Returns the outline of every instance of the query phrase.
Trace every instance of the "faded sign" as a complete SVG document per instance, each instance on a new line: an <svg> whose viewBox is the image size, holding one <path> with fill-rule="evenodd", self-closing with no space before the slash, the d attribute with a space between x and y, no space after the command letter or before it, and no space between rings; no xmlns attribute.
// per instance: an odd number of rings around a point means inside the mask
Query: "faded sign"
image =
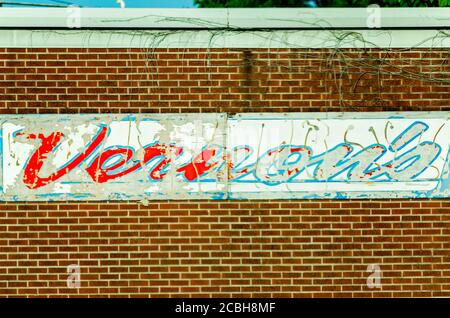
<svg viewBox="0 0 450 318"><path fill-rule="evenodd" d="M92 115L13 115L1 117L1 184L2 200L84 200L173 199L324 198L448 197L450 192L449 155L450 130L447 124L449 113L324 113L240 114L228 117L224 114Z"/></svg>
<svg viewBox="0 0 450 318"><path fill-rule="evenodd" d="M438 112L434 113L335 113L238 115L228 120L228 149L231 153L230 195L233 198L338 198L437 197L449 195L448 152L450 140L450 127L446 124L449 113Z"/></svg>
<svg viewBox="0 0 450 318"><path fill-rule="evenodd" d="M226 189L226 175L222 175L218 170L209 169L208 162L220 154L225 145L226 117L222 114L182 115L167 114L163 115L46 115L29 115L5 117L2 121L2 188L4 200L59 200L86 199L101 200L169 198L173 199L222 196Z"/></svg>

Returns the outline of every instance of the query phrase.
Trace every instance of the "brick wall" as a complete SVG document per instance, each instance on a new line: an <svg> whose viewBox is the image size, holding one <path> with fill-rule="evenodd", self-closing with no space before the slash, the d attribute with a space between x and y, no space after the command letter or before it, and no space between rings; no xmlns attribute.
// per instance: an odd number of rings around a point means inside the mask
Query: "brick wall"
<svg viewBox="0 0 450 318"><path fill-rule="evenodd" d="M147 205L137 202L110 202L0 203L0 296L28 295L33 296L223 296L450 296L450 200L369 200L359 201L260 200L256 201L152 201ZM414 49L410 50L240 49L0 49L0 112L4 114L51 113L267 112L354 111L419 111L450 110L450 67L448 50ZM81 266L81 289L69 289L66 284L67 268L71 263ZM382 272L382 289L370 289L366 283L369 264L378 264Z"/></svg>

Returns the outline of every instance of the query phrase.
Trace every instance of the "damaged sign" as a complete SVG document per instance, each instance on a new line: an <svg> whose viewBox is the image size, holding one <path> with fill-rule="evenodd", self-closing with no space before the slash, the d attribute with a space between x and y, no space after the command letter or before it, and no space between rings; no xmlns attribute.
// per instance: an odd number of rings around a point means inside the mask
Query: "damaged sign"
<svg viewBox="0 0 450 318"><path fill-rule="evenodd" d="M448 197L450 192L449 155L450 130L447 124L449 114L445 112L426 113L311 113L239 114L229 117L225 114L94 115L2 115L0 158L2 163L0 189L3 201L70 200L232 199L323 198L365 198Z"/></svg>
<svg viewBox="0 0 450 318"><path fill-rule="evenodd" d="M61 200L82 199L105 200L167 198L200 198L222 196L226 189L226 175L208 165L224 149L226 117L222 114L199 115L168 115L99 115L94 117L87 115L70 115L12 116L2 120L2 188L4 200Z"/></svg>

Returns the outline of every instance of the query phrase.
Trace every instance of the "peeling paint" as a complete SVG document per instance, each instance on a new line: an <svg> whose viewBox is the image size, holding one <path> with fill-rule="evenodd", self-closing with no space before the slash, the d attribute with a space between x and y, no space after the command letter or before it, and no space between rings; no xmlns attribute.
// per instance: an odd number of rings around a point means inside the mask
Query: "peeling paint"
<svg viewBox="0 0 450 318"><path fill-rule="evenodd" d="M186 199L323 198L327 199L370 198L450 197L449 157L450 129L447 123L449 116L448 112L406 113L333 113L238 114L229 117L225 114L94 115L2 115L0 125L1 201L93 200L140 200L144 204L155 199Z"/></svg>

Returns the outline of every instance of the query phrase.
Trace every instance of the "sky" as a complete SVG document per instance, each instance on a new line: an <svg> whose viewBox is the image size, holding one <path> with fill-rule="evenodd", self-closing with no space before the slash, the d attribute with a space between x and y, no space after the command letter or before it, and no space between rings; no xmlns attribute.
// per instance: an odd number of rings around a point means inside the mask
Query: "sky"
<svg viewBox="0 0 450 318"><path fill-rule="evenodd" d="M125 4L127 8L192 8L196 7L193 4L193 0L124 0ZM114 0L3 0L6 2L13 2L34 3L41 4L72 5L78 5L84 7L103 7L120 8L119 4ZM4 5L5 7L10 5Z"/></svg>

